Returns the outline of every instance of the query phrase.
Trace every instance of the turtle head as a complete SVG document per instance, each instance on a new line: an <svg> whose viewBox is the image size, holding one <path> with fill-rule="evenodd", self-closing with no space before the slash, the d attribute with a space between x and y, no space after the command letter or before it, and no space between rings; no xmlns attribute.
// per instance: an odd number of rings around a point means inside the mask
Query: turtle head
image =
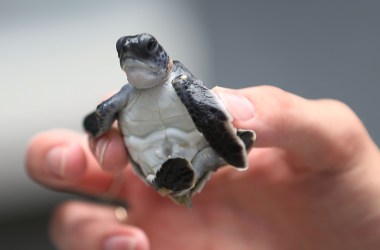
<svg viewBox="0 0 380 250"><path fill-rule="evenodd" d="M132 36L126 36L122 37L117 41L116 46L121 67L127 76L128 82L137 88L142 89L154 87L164 82L168 78L172 64L172 61L163 48L152 35L145 33Z"/></svg>

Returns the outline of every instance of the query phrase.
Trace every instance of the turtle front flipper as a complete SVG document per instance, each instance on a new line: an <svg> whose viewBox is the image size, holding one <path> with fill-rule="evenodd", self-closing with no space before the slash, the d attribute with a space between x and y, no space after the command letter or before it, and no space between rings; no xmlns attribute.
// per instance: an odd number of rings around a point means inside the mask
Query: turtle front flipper
<svg viewBox="0 0 380 250"><path fill-rule="evenodd" d="M178 96L188 111L196 127L203 135L213 150L229 164L240 169L245 169L248 167L248 163L245 143L250 144L252 144L251 140L252 136L245 132L240 133L232 124L232 119L228 112L221 101L213 92L203 85L201 81L195 79L191 76L185 75L180 75L173 80L172 84ZM253 135L252 130L249 134Z"/></svg>
<svg viewBox="0 0 380 250"><path fill-rule="evenodd" d="M97 111L94 111L86 116L83 122L83 125L86 131L90 133L91 135L96 136L99 134L101 129L98 120L98 116L96 112Z"/></svg>
<svg viewBox="0 0 380 250"><path fill-rule="evenodd" d="M83 124L85 130L95 137L97 137L103 134L108 131L111 127L116 118L119 111L124 108L127 103L132 89L131 85L125 84L121 90L111 97L97 106L96 110L85 117Z"/></svg>
<svg viewBox="0 0 380 250"><path fill-rule="evenodd" d="M157 172L155 177L152 182L154 187L157 189L160 194L165 195L173 194L181 192L192 188L195 184L195 174L190 162L183 158L177 157L179 158L171 158L165 161Z"/></svg>

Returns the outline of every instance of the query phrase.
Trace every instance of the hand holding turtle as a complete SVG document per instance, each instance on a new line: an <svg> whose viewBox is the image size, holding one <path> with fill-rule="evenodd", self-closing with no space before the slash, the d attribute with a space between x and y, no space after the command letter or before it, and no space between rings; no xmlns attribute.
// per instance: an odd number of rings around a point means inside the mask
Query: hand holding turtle
<svg viewBox="0 0 380 250"><path fill-rule="evenodd" d="M51 188L101 196L109 192L114 173L122 171L125 179L117 197L127 200L130 206L126 223L117 221L113 208L77 202L67 203L58 208L53 217L50 232L53 240L59 249L148 249L149 245L154 249L332 249L378 249L380 245L380 203L378 199L380 192L380 183L376 180L380 173L380 155L377 147L372 141L359 119L344 104L330 100L310 101L272 87L255 87L243 90L215 89L234 119L234 125L239 128L255 130L258 136L255 147L249 154L249 170L242 172L229 168L222 168L215 173L202 192L193 198L193 208L189 209L172 203L141 182L127 166L128 160L121 135L114 129L88 144L85 136L65 130L56 130L41 133L32 140L28 147L27 162L28 171L35 180Z"/></svg>

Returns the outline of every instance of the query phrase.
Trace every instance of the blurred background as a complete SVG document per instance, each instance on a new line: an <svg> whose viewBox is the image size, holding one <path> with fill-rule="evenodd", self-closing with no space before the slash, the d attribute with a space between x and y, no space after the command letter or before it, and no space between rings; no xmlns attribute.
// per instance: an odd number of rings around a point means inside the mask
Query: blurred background
<svg viewBox="0 0 380 250"><path fill-rule="evenodd" d="M94 108L104 94L121 87L126 81L124 73L120 70L115 47L116 40L121 36L146 32L153 33L172 57L181 61L210 87L217 85L235 88L265 84L270 84L309 98L334 98L347 102L363 121L376 142L380 145L380 114L379 110L380 74L380 2L375 0L309 1L283 1L279 0L259 1L145 1L80 1L16 0L12 1L0 1L0 129L0 249L54 249L47 237L48 220L53 207L72 196L42 188L30 180L24 170L24 153L28 140L40 131L56 127L63 127L81 131L81 122L84 115Z"/></svg>

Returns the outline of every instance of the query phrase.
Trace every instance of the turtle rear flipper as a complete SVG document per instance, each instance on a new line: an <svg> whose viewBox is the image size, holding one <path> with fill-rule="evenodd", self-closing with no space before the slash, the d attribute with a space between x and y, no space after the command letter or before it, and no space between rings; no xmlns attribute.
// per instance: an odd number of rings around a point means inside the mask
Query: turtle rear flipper
<svg viewBox="0 0 380 250"><path fill-rule="evenodd" d="M191 163L187 160L183 158L171 158L164 162L161 167L156 174L155 178L153 180L153 184L160 193L164 195L173 193L177 193L192 188L195 184L195 175L194 171L191 166Z"/></svg>
<svg viewBox="0 0 380 250"><path fill-rule="evenodd" d="M238 129L237 132L237 136L239 136L241 140L242 140L245 145L247 151L252 147L256 139L256 133L252 130L248 130Z"/></svg>

